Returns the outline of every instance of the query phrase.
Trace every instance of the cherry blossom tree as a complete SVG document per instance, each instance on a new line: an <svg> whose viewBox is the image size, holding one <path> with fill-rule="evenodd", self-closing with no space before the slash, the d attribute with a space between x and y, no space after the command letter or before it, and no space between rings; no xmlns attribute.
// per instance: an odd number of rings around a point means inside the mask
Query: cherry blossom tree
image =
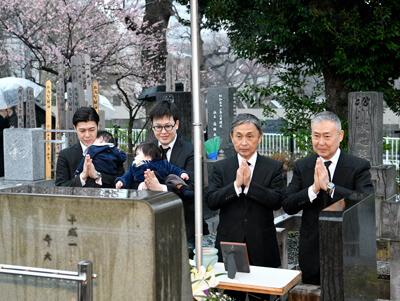
<svg viewBox="0 0 400 301"><path fill-rule="evenodd" d="M0 0L0 29L4 34L6 38L0 57L0 63L12 62L13 66L24 67L28 65L34 69L57 75L57 57L63 55L68 62L73 55L84 54L89 54L92 62L91 71L99 80L104 79L108 73L113 72L119 67L132 69L138 80L150 71L157 70L154 66L148 65L140 60L141 51L145 50L152 55L156 55L159 41L151 32L151 28L143 29L143 10L139 3L131 0L128 4L121 0L104 1L100 0L70 1L52 0ZM156 78L148 79L155 82Z"/></svg>
<svg viewBox="0 0 400 301"><path fill-rule="evenodd" d="M19 68L29 69L43 77L42 83L49 79L55 82L58 74L57 67L57 56L63 56L66 60L66 65L70 64L72 56L87 54L91 57L91 71L94 79L98 80L101 87L116 84L118 88L120 97L130 113L131 126L140 106L135 96L139 94L143 87L156 85L164 75L159 71L163 68L155 65L153 58L159 55L159 46L163 41L163 36L154 32L153 27L159 25L155 23L151 26L144 22L144 6L139 0L128 1L120 0L84 0L80 1L66 0L0 0L0 30L2 37L0 51L0 65L9 65L11 70ZM71 74L65 74L65 78L68 82ZM143 60L143 53L145 53L149 61Z"/></svg>

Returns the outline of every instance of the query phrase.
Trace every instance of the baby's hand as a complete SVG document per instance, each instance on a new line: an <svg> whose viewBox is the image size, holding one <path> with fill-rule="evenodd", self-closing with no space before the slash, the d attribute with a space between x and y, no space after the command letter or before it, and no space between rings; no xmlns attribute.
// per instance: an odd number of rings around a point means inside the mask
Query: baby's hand
<svg viewBox="0 0 400 301"><path fill-rule="evenodd" d="M123 185L123 182L122 181L118 181L116 184L116 189L120 189Z"/></svg>
<svg viewBox="0 0 400 301"><path fill-rule="evenodd" d="M187 173L182 173L180 177L184 180L189 180L189 177Z"/></svg>

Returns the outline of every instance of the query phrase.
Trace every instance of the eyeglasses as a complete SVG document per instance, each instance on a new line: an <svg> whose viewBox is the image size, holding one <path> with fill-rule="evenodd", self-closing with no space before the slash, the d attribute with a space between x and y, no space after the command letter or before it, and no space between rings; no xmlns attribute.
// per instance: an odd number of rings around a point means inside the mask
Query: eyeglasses
<svg viewBox="0 0 400 301"><path fill-rule="evenodd" d="M175 127L176 123L174 125L158 126L160 125L153 126L152 129L157 132L161 132L164 128L167 131L173 131L171 130Z"/></svg>

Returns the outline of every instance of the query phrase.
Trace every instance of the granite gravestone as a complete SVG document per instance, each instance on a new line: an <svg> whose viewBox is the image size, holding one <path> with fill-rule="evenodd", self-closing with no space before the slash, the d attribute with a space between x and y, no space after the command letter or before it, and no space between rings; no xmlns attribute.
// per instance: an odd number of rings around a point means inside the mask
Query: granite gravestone
<svg viewBox="0 0 400 301"><path fill-rule="evenodd" d="M390 238L399 236L400 221L396 218L400 213L400 205L396 201L396 167L393 165L383 165L383 94L379 92L351 92L349 96L349 153L353 154L368 160L371 164L371 176L375 187L376 203L376 217L377 237Z"/></svg>
<svg viewBox="0 0 400 301"><path fill-rule="evenodd" d="M77 108L74 107L74 105L73 88L72 83L67 83L67 102L66 123L66 129L70 130L74 130L73 123L73 116ZM66 135L68 139L68 146L72 146L73 144L77 143L77 137L75 133L67 133Z"/></svg>
<svg viewBox="0 0 400 301"><path fill-rule="evenodd" d="M91 65L90 56L86 53L83 58L84 67L83 72L84 70L84 88L86 92L87 106L93 106L93 89L92 84Z"/></svg>
<svg viewBox="0 0 400 301"><path fill-rule="evenodd" d="M67 129L67 124L66 119L67 115L65 101L65 93L64 82L58 80L56 85L57 93L56 103L58 104L57 111L58 117L59 115L58 123L59 129L63 130Z"/></svg>
<svg viewBox="0 0 400 301"><path fill-rule="evenodd" d="M18 90L17 94L18 96L18 128L22 128L21 129L25 127L25 123L24 98L24 91L22 87L19 87Z"/></svg>
<svg viewBox="0 0 400 301"><path fill-rule="evenodd" d="M208 88L207 97L208 127L207 127L208 139L218 136L221 137L221 143L220 147L224 152L225 156L229 157L235 153L231 142L229 130L230 124L236 115L236 100L234 96L236 89L232 87L214 87L212 88Z"/></svg>
<svg viewBox="0 0 400 301"><path fill-rule="evenodd" d="M4 130L4 154L5 176L5 180L30 181L43 180L45 177L44 132L42 128L30 128L26 129L16 128Z"/></svg>
<svg viewBox="0 0 400 301"><path fill-rule="evenodd" d="M377 166L382 164L383 160L383 94L378 92L351 92L349 96L349 153L368 160L372 166Z"/></svg>
<svg viewBox="0 0 400 301"><path fill-rule="evenodd" d="M26 121L25 119L26 127L29 128L35 128L36 126L36 116L35 105L34 92L32 87L28 87L25 91L26 91Z"/></svg>
<svg viewBox="0 0 400 301"><path fill-rule="evenodd" d="M76 271L76 264L84 258L93 262L94 272L99 276L94 280L93 299L98 301L121 300L192 300L187 248L182 201L173 193L107 189L31 186L19 186L0 190L0 212L3 225L1 229L0 256L0 263L54 269ZM9 300L74 300L77 292L68 281L54 281L48 284L37 278L15 276L11 279L0 274L0 287L2 298Z"/></svg>
<svg viewBox="0 0 400 301"><path fill-rule="evenodd" d="M373 195L358 194L354 194L326 208L320 213L319 224L321 276L321 300L327 301L356 300L376 300L377 296L376 240L375 219L375 200Z"/></svg>
<svg viewBox="0 0 400 301"><path fill-rule="evenodd" d="M174 92L175 90L175 80L176 76L175 71L174 65L175 67L175 62L174 55L171 53L169 53L166 60L166 92Z"/></svg>
<svg viewBox="0 0 400 301"><path fill-rule="evenodd" d="M99 125L99 130L105 130L106 124L105 111L103 110L99 110L98 112L100 120Z"/></svg>
<svg viewBox="0 0 400 301"><path fill-rule="evenodd" d="M64 64L64 57L59 56L57 62L58 70L58 74L59 78L56 84L56 100L59 105L58 111L59 117L59 129L67 129L66 124L66 120L67 116L66 111L65 90L65 85L64 81L65 79L64 75L65 71ZM57 136L56 138L57 140L61 137Z"/></svg>
<svg viewBox="0 0 400 301"><path fill-rule="evenodd" d="M118 95L114 95L113 98L113 106L121 106L121 100L119 96Z"/></svg>
<svg viewBox="0 0 400 301"><path fill-rule="evenodd" d="M184 61L184 91L187 92L191 92L192 90L192 71L191 69L192 65L192 61L191 57L187 56L185 56Z"/></svg>

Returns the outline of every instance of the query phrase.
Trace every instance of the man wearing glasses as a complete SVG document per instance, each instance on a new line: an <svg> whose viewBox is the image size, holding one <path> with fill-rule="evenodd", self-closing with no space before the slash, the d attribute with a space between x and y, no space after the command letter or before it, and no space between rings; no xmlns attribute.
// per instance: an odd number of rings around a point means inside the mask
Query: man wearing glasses
<svg viewBox="0 0 400 301"><path fill-rule="evenodd" d="M172 164L186 171L190 177L187 183L189 190L194 190L194 148L192 144L182 140L178 137L177 132L179 128L179 115L177 106L167 100L163 100L157 102L149 112L149 117L154 134L157 139L153 141L158 144L161 149L163 155L163 159L167 159ZM183 202L188 244L190 248L194 248L194 236L195 232L194 225L194 202L193 198L185 198L181 196ZM153 171L149 170L145 172L145 183L148 189L154 191L173 191L171 187L159 182ZM141 183L134 183L132 187L141 190ZM205 233L207 228L206 226Z"/></svg>

